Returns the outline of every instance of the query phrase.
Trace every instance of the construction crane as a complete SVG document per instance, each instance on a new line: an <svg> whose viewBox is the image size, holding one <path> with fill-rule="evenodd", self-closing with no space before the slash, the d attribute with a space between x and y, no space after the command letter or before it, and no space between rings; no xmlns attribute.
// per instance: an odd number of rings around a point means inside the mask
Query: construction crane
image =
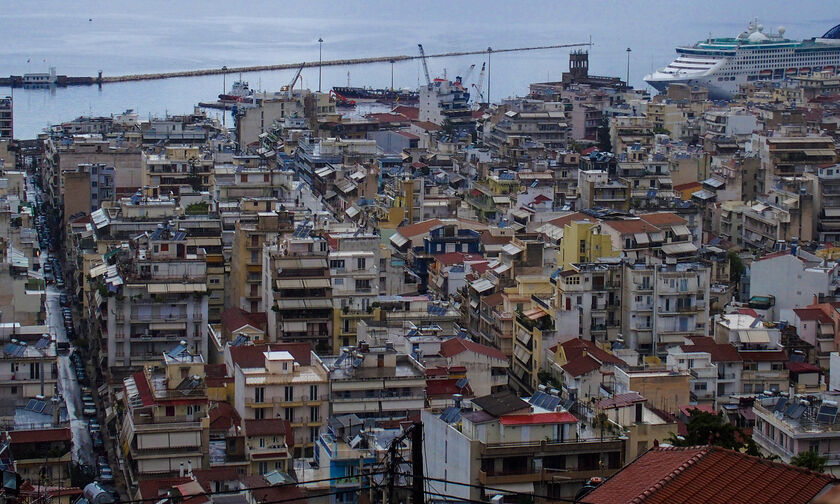
<svg viewBox="0 0 840 504"><path fill-rule="evenodd" d="M477 84L473 82L472 86L476 89L476 93L478 98L480 102L484 102L484 97L482 93L482 88L484 80L485 74L485 63L483 63L479 75ZM480 103L477 99L475 103Z"/></svg>
<svg viewBox="0 0 840 504"><path fill-rule="evenodd" d="M296 72L293 78L290 83L285 89L287 98L292 98L293 94L293 90L295 85L300 77L302 71L305 65L301 65Z"/></svg>
<svg viewBox="0 0 840 504"><path fill-rule="evenodd" d="M476 65L472 63L462 78L462 82L467 82L472 73L473 72Z"/></svg>
<svg viewBox="0 0 840 504"><path fill-rule="evenodd" d="M427 85L431 85L431 81L429 72L424 51L422 44L418 44L419 51Z"/></svg>

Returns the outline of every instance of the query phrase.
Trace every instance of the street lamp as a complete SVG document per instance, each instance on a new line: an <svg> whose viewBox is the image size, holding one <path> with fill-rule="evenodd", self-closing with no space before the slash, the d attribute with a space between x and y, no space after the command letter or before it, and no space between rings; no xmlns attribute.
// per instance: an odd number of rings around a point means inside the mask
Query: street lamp
<svg viewBox="0 0 840 504"><path fill-rule="evenodd" d="M491 102L490 95L490 60L492 52L492 47L488 46L487 50L488 54L487 69L487 99L488 107Z"/></svg>
<svg viewBox="0 0 840 504"><path fill-rule="evenodd" d="M319 45L319 84L318 88L319 94L321 91L321 76L322 54L322 47L323 39L319 37L318 41Z"/></svg>
<svg viewBox="0 0 840 504"><path fill-rule="evenodd" d="M626 87L630 88L629 87L629 80L630 60L630 56L631 50L629 47L626 49L627 57L627 66L626 83Z"/></svg>
<svg viewBox="0 0 840 504"><path fill-rule="evenodd" d="M223 94L226 93L226 77L227 67L225 66L222 67L223 77L223 88L222 92Z"/></svg>

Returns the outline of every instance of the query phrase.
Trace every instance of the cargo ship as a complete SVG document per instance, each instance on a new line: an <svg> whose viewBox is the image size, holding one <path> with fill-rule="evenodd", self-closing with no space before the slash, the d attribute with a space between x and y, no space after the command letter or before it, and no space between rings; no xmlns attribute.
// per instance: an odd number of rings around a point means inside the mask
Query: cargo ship
<svg viewBox="0 0 840 504"><path fill-rule="evenodd" d="M409 89L378 89L358 87L332 87L333 94L348 100L365 101L374 101L386 103L398 102L403 103L416 103L420 100L418 93Z"/></svg>

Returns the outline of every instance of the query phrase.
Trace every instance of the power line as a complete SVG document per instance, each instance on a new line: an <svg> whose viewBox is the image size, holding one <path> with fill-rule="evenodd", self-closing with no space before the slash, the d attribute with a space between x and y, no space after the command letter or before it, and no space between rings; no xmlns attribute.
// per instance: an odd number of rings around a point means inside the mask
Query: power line
<svg viewBox="0 0 840 504"><path fill-rule="evenodd" d="M478 485L454 481L445 479L435 478L426 475L423 479L455 485L481 489L484 490L490 490L514 495L525 496L538 499L544 499L553 501L573 503L578 502L574 500L548 496L518 491L514 491L502 488L492 487L485 485ZM405 472L403 475L407 475Z"/></svg>

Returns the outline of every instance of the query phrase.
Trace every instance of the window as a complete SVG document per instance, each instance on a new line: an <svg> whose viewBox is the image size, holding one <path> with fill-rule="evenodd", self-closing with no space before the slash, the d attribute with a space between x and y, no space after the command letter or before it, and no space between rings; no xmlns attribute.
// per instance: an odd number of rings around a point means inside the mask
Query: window
<svg viewBox="0 0 840 504"><path fill-rule="evenodd" d="M366 267L366 259L364 258L357 258L357 268L360 269L365 269Z"/></svg>
<svg viewBox="0 0 840 504"><path fill-rule="evenodd" d="M264 387L256 387L254 390L254 402L257 403L263 403L264 401L264 391L265 393Z"/></svg>
<svg viewBox="0 0 840 504"><path fill-rule="evenodd" d="M319 410L320 408L316 406L312 406L311 408L310 406L310 421L315 422L319 421Z"/></svg>
<svg viewBox="0 0 840 504"><path fill-rule="evenodd" d="M264 437L260 437L259 440L259 446L260 448L264 448L265 446L265 439Z"/></svg>
<svg viewBox="0 0 840 504"><path fill-rule="evenodd" d="M291 386L288 386L284 387L284 400L287 402L291 402L293 399L293 387Z"/></svg>
<svg viewBox="0 0 840 504"><path fill-rule="evenodd" d="M317 427L310 427L310 442L314 443L317 439L319 435L319 428Z"/></svg>
<svg viewBox="0 0 840 504"><path fill-rule="evenodd" d="M259 462L258 465L258 472L261 476L262 475L266 474L268 471L268 463L266 462Z"/></svg>
<svg viewBox="0 0 840 504"><path fill-rule="evenodd" d="M284 408L284 419L291 422L293 419L294 408Z"/></svg>
<svg viewBox="0 0 840 504"><path fill-rule="evenodd" d="M330 260L330 268L333 269L343 269L345 266L344 260L332 259L334 260Z"/></svg>
<svg viewBox="0 0 840 504"><path fill-rule="evenodd" d="M261 420L265 418L265 409L261 408L258 408L254 410L254 419Z"/></svg>
<svg viewBox="0 0 840 504"><path fill-rule="evenodd" d="M173 406L166 406L165 412L165 416L170 417L174 417L175 415L175 407Z"/></svg>
<svg viewBox="0 0 840 504"><path fill-rule="evenodd" d="M30 363L30 379L39 379L40 377L40 363L34 362L35 363Z"/></svg>

